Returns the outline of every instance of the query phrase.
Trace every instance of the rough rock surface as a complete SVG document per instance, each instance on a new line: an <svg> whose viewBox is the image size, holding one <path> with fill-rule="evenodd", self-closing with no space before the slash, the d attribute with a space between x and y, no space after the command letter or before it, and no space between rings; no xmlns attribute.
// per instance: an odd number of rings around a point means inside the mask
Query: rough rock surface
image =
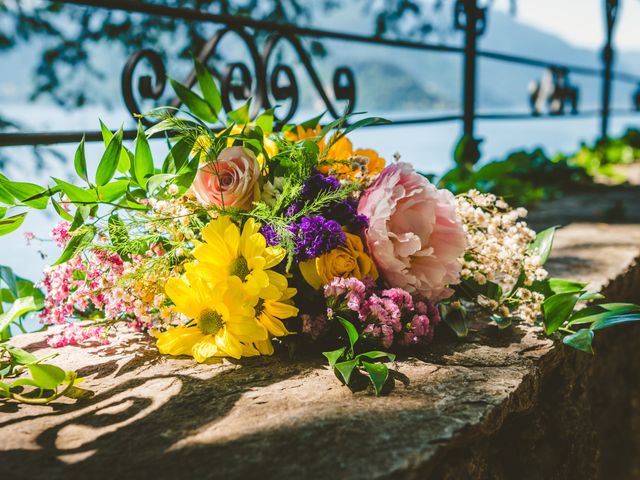
<svg viewBox="0 0 640 480"><path fill-rule="evenodd" d="M0 473L13 472L12 478L328 478L532 478L634 478L640 476L640 328L631 324L598 335L595 357L576 352L546 338L534 327L521 326L501 331L491 326L481 326L468 338L461 342L441 331L439 339L423 357L398 361L395 388L386 396L377 399L368 390L352 393L338 382L320 359L257 358L235 363L197 365L191 360L158 356L148 339L126 335L118 343L106 346L61 349L55 363L78 370L95 397L78 401L64 400L40 408L12 403L0 404ZM640 301L640 269L634 264L640 253L640 226L574 224L559 232L554 258L549 265L554 274L592 282L614 300ZM17 341L28 350L44 354L49 352L40 334L18 337Z"/></svg>

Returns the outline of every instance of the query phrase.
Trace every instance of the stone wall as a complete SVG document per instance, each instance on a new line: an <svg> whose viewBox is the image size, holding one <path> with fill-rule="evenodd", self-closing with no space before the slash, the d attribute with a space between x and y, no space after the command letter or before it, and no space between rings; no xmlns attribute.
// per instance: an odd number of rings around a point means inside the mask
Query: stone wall
<svg viewBox="0 0 640 480"><path fill-rule="evenodd" d="M439 340L419 358L404 358L398 362L394 389L386 396L376 399L369 391L349 392L318 359L257 358L211 365L197 365L191 360L159 356L144 337L129 335L109 346L61 349L56 362L65 368L77 368L96 396L76 403L66 399L44 408L7 403L0 406L0 473L14 472L13 478L328 478L519 478L543 479L640 478L640 383L639 379L640 325L623 326L597 334L594 356L574 351L542 336L537 328L522 325L501 331L494 327L481 325L462 342L442 331ZM550 268L554 274L592 282L594 289L602 288L611 300L640 301L640 270L635 261L640 255L640 226L628 225L574 224L560 231ZM41 333L16 338L21 345L40 354L49 353Z"/></svg>

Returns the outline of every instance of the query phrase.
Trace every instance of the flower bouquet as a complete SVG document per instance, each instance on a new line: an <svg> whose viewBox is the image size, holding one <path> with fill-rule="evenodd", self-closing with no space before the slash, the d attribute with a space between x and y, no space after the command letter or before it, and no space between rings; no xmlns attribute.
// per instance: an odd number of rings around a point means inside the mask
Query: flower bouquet
<svg viewBox="0 0 640 480"><path fill-rule="evenodd" d="M43 297L15 295L20 307L3 314L3 327L28 311L37 310L44 325L60 325L48 339L56 347L93 341L106 342L124 326L153 335L161 354L190 356L198 362L272 354L276 348L322 353L343 384L351 385L356 377L367 378L378 395L389 380L389 366L398 352L427 348L440 324L447 325L459 336L467 335L468 313L506 329L513 322L541 323L547 335L565 334L564 343L590 353L595 330L638 318L639 306L628 304L599 304L576 310L584 301L601 298L580 283L548 278L543 266L551 251L554 228L536 234L524 223L525 209L514 209L495 196L472 191L458 196L437 187L407 163L382 159L374 150L354 148L347 135L356 128L386 122L376 117L352 122L351 115L321 126L320 117L297 125L275 125L274 110L268 110L251 120L249 103L223 116L219 92L209 72L196 61L198 92L172 80L173 87L186 109L159 108L142 117L156 123L145 131L140 123L133 149L123 145L122 131L112 132L102 124L105 148L94 175L89 175L83 140L78 147L73 164L83 187L54 178L52 187L13 181L0 175L0 234L18 229L27 212L13 213L16 209L44 209L51 205L62 219L53 231L53 238L63 250L59 258L44 271ZM148 138L164 135L171 149L160 167L153 160ZM15 384L5 383L5 373L0 394L11 396ZM35 379L30 385L44 389Z"/></svg>

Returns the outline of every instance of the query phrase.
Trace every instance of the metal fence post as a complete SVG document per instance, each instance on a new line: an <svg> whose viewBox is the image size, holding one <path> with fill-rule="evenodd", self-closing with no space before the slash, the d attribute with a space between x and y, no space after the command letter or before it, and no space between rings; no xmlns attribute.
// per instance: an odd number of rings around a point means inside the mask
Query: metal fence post
<svg viewBox="0 0 640 480"><path fill-rule="evenodd" d="M465 45L464 50L464 73L463 96L463 132L465 137L474 140L475 107L476 81L477 38L483 33L486 25L485 8L478 7L478 0L457 0L455 6L455 28L464 32Z"/></svg>
<svg viewBox="0 0 640 480"><path fill-rule="evenodd" d="M608 136L608 126L610 110L611 87L612 79L612 70L614 58L614 53L612 43L613 34L619 5L619 0L605 0L606 41L603 49L602 56L604 66L602 92L601 132L600 141L606 143Z"/></svg>

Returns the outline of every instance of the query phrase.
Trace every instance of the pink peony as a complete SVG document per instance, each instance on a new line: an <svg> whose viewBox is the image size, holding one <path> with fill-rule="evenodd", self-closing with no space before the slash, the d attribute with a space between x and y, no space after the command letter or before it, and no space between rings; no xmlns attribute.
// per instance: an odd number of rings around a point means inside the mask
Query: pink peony
<svg viewBox="0 0 640 480"><path fill-rule="evenodd" d="M204 205L214 205L221 208L228 207L236 207L247 210L252 207L252 202L259 197L259 187L258 182L260 175L260 167L254 153L242 147L236 146L223 149L219 155L216 161L210 162L200 168L194 181L192 188L200 203Z"/></svg>
<svg viewBox="0 0 640 480"><path fill-rule="evenodd" d="M358 212L369 217L369 225L365 233L370 252L382 276L390 286L404 289L412 293L417 292L434 302L452 295L452 290L446 286L459 282L460 263L459 258L464 254L466 247L466 235L456 213L454 194L446 190L439 190L425 178L417 173L410 164L400 163L386 167L375 182L364 193L359 201Z"/></svg>

